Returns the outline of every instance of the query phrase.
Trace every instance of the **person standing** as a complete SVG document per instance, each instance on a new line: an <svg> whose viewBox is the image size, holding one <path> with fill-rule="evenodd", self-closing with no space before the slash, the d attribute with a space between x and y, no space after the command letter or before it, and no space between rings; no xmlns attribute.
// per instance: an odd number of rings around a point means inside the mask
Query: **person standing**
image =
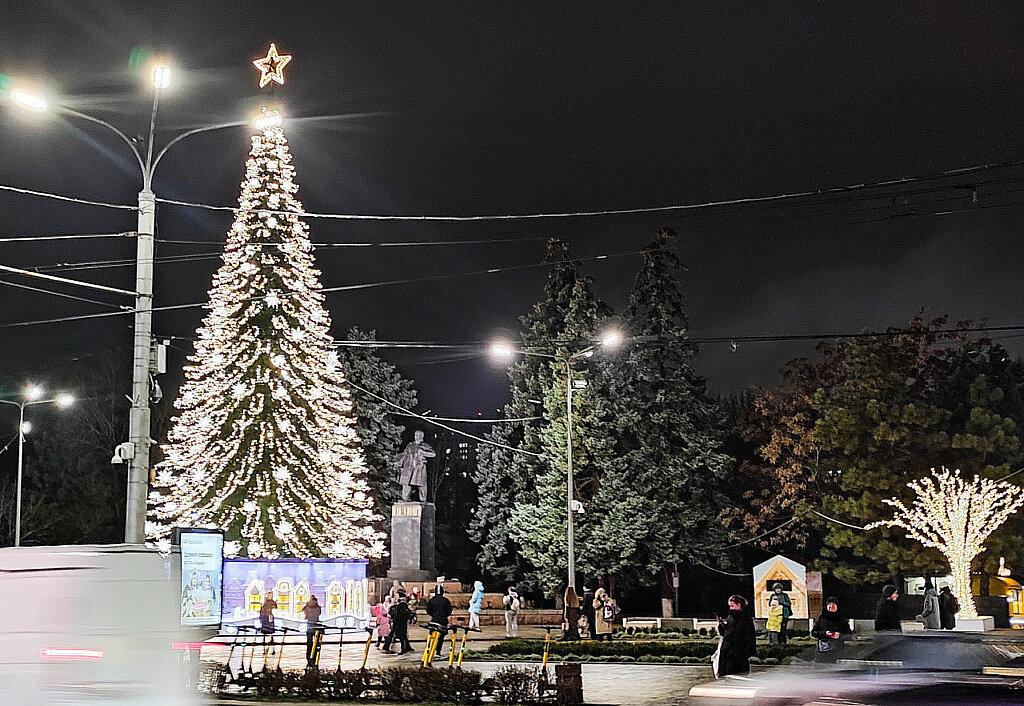
<svg viewBox="0 0 1024 706"><path fill-rule="evenodd" d="M521 601L514 587L510 587L503 599L503 604L505 612L506 632L506 638L512 638L518 637L518 616L521 606Z"/></svg>
<svg viewBox="0 0 1024 706"><path fill-rule="evenodd" d="M895 586L891 584L887 584L883 588L881 597L876 608L875 625L875 631L901 631L901 626L900 622L898 602L899 594Z"/></svg>
<svg viewBox="0 0 1024 706"><path fill-rule="evenodd" d="M594 599L592 603L595 617L594 624L594 630L597 640L602 642L606 637L609 642L612 640L613 622L617 608L613 601L604 588L598 588L594 595Z"/></svg>
<svg viewBox="0 0 1024 706"><path fill-rule="evenodd" d="M321 612L321 607L315 594L311 594L309 599L302 609L303 614L306 622L306 650L307 666L312 667L316 664L313 652L314 637L317 630L322 628L319 623Z"/></svg>
<svg viewBox="0 0 1024 706"><path fill-rule="evenodd" d="M564 596L563 619L563 635L561 639L575 641L580 639L579 627L579 623L581 615L580 606L580 601L573 587L569 586L566 590Z"/></svg>
<svg viewBox="0 0 1024 706"><path fill-rule="evenodd" d="M782 644L786 643L788 636L788 623L792 615L792 603L790 598L784 590L782 583L776 582L773 587L773 593L772 597L778 599L782 608L782 615L781 624L779 632L779 643Z"/></svg>
<svg viewBox="0 0 1024 706"><path fill-rule="evenodd" d="M429 616L431 622L444 627L445 631L440 637L438 642L437 655L442 656L448 632L449 619L453 612L453 608L451 602L444 594L444 590L441 585L437 585L435 589L435 593L427 603L426 610Z"/></svg>
<svg viewBox="0 0 1024 706"><path fill-rule="evenodd" d="M260 632L264 637L264 644L266 644L267 636L269 636L270 653L274 654L274 641L273 637L275 630L275 617L273 611L277 609L279 605L269 592L265 598L260 610L259 618L260 620Z"/></svg>
<svg viewBox="0 0 1024 706"><path fill-rule="evenodd" d="M391 630L391 620L389 610L393 603L390 596L383 601L377 604L374 608L374 613L376 620L377 646L380 649L384 640L389 637Z"/></svg>
<svg viewBox="0 0 1024 706"><path fill-rule="evenodd" d="M391 644L397 640L400 645L399 655L412 651L408 636L409 625L413 616L408 604L408 598L404 591L400 591L398 602L391 606L389 613L391 620L391 631L385 643L384 653L391 653Z"/></svg>
<svg viewBox="0 0 1024 706"><path fill-rule="evenodd" d="M845 645L846 636L850 633L849 621L839 609L837 598L830 597L826 601L822 612L814 624L811 634L817 641L814 662L833 663L838 659Z"/></svg>
<svg viewBox="0 0 1024 706"><path fill-rule="evenodd" d="M770 645L781 644L781 632L783 621L783 607L777 596L773 595L769 600L769 608L765 627L768 637L768 642Z"/></svg>
<svg viewBox="0 0 1024 706"><path fill-rule="evenodd" d="M584 592L581 609L582 617L586 620L587 626L587 632L592 640L597 640L595 617L595 593L592 587L586 586Z"/></svg>
<svg viewBox="0 0 1024 706"><path fill-rule="evenodd" d="M468 607L469 617L469 628L480 630L480 615L482 611L484 595L484 586L480 580L474 581L474 590L471 596Z"/></svg>
<svg viewBox="0 0 1024 706"><path fill-rule="evenodd" d="M941 610L938 595L929 579L925 584L925 589L922 613L917 616L917 620L921 621L926 630L934 630L941 629Z"/></svg>
<svg viewBox="0 0 1024 706"><path fill-rule="evenodd" d="M719 618L720 631L722 636L718 650L718 668L716 672L717 677L735 674L749 674L749 659L756 654L756 632L752 617L747 609L748 603L744 597L735 594L728 599L729 613L726 618Z"/></svg>
<svg viewBox="0 0 1024 706"><path fill-rule="evenodd" d="M960 608L958 601L948 586L944 586L941 590L938 599L939 603L940 619L941 629L954 630L956 625L955 615L959 612Z"/></svg>

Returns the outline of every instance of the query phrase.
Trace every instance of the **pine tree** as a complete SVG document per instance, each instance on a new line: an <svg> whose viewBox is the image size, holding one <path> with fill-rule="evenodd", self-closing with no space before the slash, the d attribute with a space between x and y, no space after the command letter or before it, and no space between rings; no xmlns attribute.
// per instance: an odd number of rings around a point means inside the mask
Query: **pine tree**
<svg viewBox="0 0 1024 706"><path fill-rule="evenodd" d="M412 381L402 377L394 365L375 354L372 348L341 345L339 349L340 363L346 379L356 386L364 388L377 397L353 388L352 395L356 418L356 428L366 455L369 471L365 478L378 508L384 514L400 497L396 459L400 453L405 427L397 421L393 408L379 398L385 399L409 410L417 405L417 395ZM371 342L375 340L375 332L365 332L352 327L346 339L353 342Z"/></svg>
<svg viewBox="0 0 1024 706"><path fill-rule="evenodd" d="M534 554L524 551L515 537L516 528L513 513L517 505L529 506L538 502L538 478L544 473L552 471L549 460L489 445L480 445L475 479L478 487L479 498L469 534L481 547L478 563L487 578L506 583L514 582L523 587L541 586L541 574L556 576L557 566L550 570L536 566ZM610 312L606 305L593 298L590 279L582 276L580 263L571 259L566 244L557 238L548 241L548 259L552 265L545 288L545 298L535 304L533 311L521 318L521 347L535 346L550 351L555 344L577 338L578 328L569 323L573 317L578 318L583 300L595 301L597 317L606 317ZM558 379L564 388L564 374L547 360L526 355L508 369L512 401L504 409L505 418L545 417L536 421L497 424L488 435L490 440L535 454L544 454L548 417L544 416L548 405L558 403L549 396ZM564 440L562 445L561 506L565 506ZM564 567L565 509L561 513L562 566ZM564 416L564 396L560 413ZM558 492L552 484L551 493Z"/></svg>
<svg viewBox="0 0 1024 706"><path fill-rule="evenodd" d="M627 309L626 326L637 342L600 363L588 396L583 428L600 432L589 444L598 482L593 504L599 523L592 531L597 539L590 554L594 572L618 575L634 584L648 584L674 561L710 561L712 553L724 544L724 533L717 520L724 498L719 490L732 461L723 451L723 412L707 394L704 380L691 368L696 346L687 339L687 324L677 278L682 265L671 249L676 233L664 227L645 250L645 263L638 276Z"/></svg>
<svg viewBox="0 0 1024 706"><path fill-rule="evenodd" d="M146 534L157 543L166 542L174 525L224 528L229 549L251 557L302 556L375 557L384 553L383 536L372 527L375 517L366 477L368 469L355 424L352 402L329 331L330 324L306 226L302 221L290 153L278 113L264 109L260 133L254 135L235 219L210 294L210 310L199 330L195 351L185 369L186 379L176 405L178 414L164 449L165 458L157 467Z"/></svg>

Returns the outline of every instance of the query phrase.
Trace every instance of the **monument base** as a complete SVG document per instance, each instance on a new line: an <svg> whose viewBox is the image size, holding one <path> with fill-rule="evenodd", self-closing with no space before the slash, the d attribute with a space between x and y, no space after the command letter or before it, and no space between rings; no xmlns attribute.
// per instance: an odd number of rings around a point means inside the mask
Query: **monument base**
<svg viewBox="0 0 1024 706"><path fill-rule="evenodd" d="M410 502L399 502L392 505L391 566L387 574L388 578L404 581L431 581L437 578L435 559L435 507L432 503Z"/></svg>

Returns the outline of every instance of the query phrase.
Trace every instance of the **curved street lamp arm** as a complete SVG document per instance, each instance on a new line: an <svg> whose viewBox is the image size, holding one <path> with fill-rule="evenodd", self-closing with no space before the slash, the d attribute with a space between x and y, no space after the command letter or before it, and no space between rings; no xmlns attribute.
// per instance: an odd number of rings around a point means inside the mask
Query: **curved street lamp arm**
<svg viewBox="0 0 1024 706"><path fill-rule="evenodd" d="M232 127L242 126L248 124L248 121L232 121L209 126L205 126L189 130L176 136L163 147L152 162L150 169L154 172L163 155L174 145L189 136L199 133Z"/></svg>
<svg viewBox="0 0 1024 706"><path fill-rule="evenodd" d="M128 145L138 162L143 180L146 181L146 166L141 155L135 145L127 135L119 129L106 121L67 107L59 106L60 111L92 122L100 125L112 131L117 135Z"/></svg>

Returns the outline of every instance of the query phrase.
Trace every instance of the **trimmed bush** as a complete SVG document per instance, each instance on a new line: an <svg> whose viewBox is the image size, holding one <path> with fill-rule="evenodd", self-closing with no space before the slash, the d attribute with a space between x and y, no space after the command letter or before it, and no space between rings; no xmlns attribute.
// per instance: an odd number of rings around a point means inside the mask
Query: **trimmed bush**
<svg viewBox="0 0 1024 706"><path fill-rule="evenodd" d="M492 694L497 703L508 704L526 704L535 703L540 700L540 682L541 676L539 668L531 667L520 667L509 665L501 668L490 682L493 689Z"/></svg>
<svg viewBox="0 0 1024 706"><path fill-rule="evenodd" d="M672 641L666 640L621 640L609 643L590 641L552 643L549 652L551 659L566 661L595 660L621 661L625 658L637 660L652 656L672 658L672 662L692 657L704 662L717 650L717 642L689 640ZM539 660L543 652L544 642L540 640L520 639L516 638L503 641L489 647L485 655L505 655L514 658L528 657ZM757 652L758 658L773 658L779 660L796 655L807 649L807 645L787 643L783 645L758 645Z"/></svg>

